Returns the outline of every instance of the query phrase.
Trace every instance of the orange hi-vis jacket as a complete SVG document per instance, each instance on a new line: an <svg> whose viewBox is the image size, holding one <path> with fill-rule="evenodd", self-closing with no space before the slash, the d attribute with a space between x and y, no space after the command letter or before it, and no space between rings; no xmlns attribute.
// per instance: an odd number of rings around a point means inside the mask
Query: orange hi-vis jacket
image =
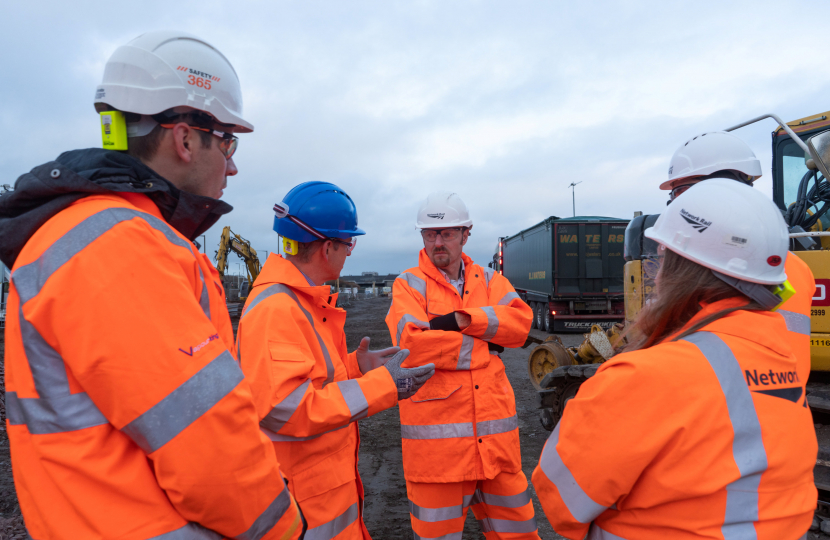
<svg viewBox="0 0 830 540"><path fill-rule="evenodd" d="M488 342L507 347L517 347L525 344L532 318L532 311L520 298L507 279L490 269L480 267L464 254L464 294L462 299L455 287L450 284L422 250L419 255L419 266L406 271L394 281L393 300L386 322L395 344L411 351L403 367L412 367L435 363L435 374L411 399L400 401L403 461L406 479L413 482L442 483L492 479L502 471L512 473L521 470L520 446L514 394L500 357L488 349ZM453 312L463 312L472 318L471 324L461 332L429 330L429 320Z"/></svg>
<svg viewBox="0 0 830 540"><path fill-rule="evenodd" d="M208 258L168 223L148 196L136 193L109 193L84 197L48 219L25 244L12 269L6 332L6 409L15 485L28 531L33 539L91 539L96 538L188 540L298 538L302 528L296 504L280 477L278 463L267 440L259 430L251 392L232 353L233 336L220 279ZM58 169L53 175L70 176L73 171Z"/></svg>
<svg viewBox="0 0 830 540"><path fill-rule="evenodd" d="M237 343L241 367L251 385L262 431L270 438L290 487L308 522L307 539L320 540L332 538L369 538L362 517L363 489L357 469L359 438L357 421L397 404L397 388L388 370L381 367L361 376L355 353L347 353L344 329L346 311L336 307L337 294L332 294L328 285L313 286L291 262L273 253L266 262L252 289L239 324Z"/></svg>
<svg viewBox="0 0 830 540"><path fill-rule="evenodd" d="M562 419L547 442L532 479L540 501L555 531L567 538L660 540L665 539L724 539L793 540L804 537L811 524L818 494L812 480L818 445L810 412L805 406L805 383L798 372L798 360L788 344L786 322L780 313L736 311L679 340L667 341L647 349L620 354L602 365L594 377L585 382L565 409ZM726 307L741 305L742 301L734 298L706 305L686 327Z"/></svg>
<svg viewBox="0 0 830 540"><path fill-rule="evenodd" d="M815 281L812 272L807 264L795 254L790 251L785 260L785 269L788 279L796 291L795 295L786 301L776 312L781 314L785 320L787 328L787 338L790 346L798 361L798 368L799 378L806 382L811 370L810 336L811 330L811 314L812 298L815 293Z"/></svg>

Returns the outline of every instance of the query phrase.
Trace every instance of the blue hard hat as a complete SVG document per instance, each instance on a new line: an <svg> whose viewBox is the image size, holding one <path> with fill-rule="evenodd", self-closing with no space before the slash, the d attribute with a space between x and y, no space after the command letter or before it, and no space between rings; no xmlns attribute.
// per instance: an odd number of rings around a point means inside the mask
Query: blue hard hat
<svg viewBox="0 0 830 540"><path fill-rule="evenodd" d="M283 202L288 208L288 213L297 218L326 237L343 239L366 234L363 230L358 227L356 206L346 192L336 185L326 182L312 181L297 185L283 198ZM303 243L315 241L317 237L302 228L288 218L275 217L273 229L280 235L292 240Z"/></svg>

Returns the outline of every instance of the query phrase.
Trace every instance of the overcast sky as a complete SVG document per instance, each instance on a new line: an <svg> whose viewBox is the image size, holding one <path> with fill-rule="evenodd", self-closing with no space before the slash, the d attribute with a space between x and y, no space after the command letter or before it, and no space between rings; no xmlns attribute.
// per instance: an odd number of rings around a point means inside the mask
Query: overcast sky
<svg viewBox="0 0 830 540"><path fill-rule="evenodd" d="M229 57L241 79L245 117L255 125L255 133L241 136L235 160L240 172L230 180L224 198L236 209L206 233L208 254L215 251L224 224L251 241L259 252L277 249L271 206L298 182L326 180L343 187L357 203L360 226L367 231L343 271L397 273L416 264L421 242L413 223L419 204L431 190L457 191L470 208L475 227L466 252L483 265L491 259L497 237L514 233L551 215L571 217L570 182L582 182L576 189L576 214L630 218L635 210L656 214L665 207L666 193L659 190L674 150L697 133L720 129L769 111L790 120L830 110L830 47L822 40L821 22L830 18L830 2L617 1L611 2L510 1L494 2L409 1L405 2L149 1L125 3L34 1L2 3L0 118L5 144L0 156L0 185L69 149L100 146L99 121L91 102L108 56L120 45L148 30L179 29L205 38ZM770 132L777 126L769 120L737 132L752 146L765 168L758 188L770 194Z"/></svg>

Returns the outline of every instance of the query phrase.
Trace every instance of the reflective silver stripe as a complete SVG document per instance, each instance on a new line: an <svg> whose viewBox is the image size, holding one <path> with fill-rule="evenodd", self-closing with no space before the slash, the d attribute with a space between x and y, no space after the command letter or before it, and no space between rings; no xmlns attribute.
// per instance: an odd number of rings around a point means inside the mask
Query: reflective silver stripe
<svg viewBox="0 0 830 540"><path fill-rule="evenodd" d="M420 440L435 439L441 439L461 437L470 437L474 436L473 424L470 422L466 423L458 423L427 425L401 425L401 434L403 439L416 439Z"/></svg>
<svg viewBox="0 0 830 540"><path fill-rule="evenodd" d="M516 299L520 299L520 296L515 292L508 292L501 298L497 304L498 305L505 305L509 304L512 300Z"/></svg>
<svg viewBox="0 0 830 540"><path fill-rule="evenodd" d="M10 423L18 425L26 424L29 431L34 434L46 434L73 431L106 424L107 420L85 392L73 394L70 391L66 366L62 358L43 338L36 328L25 317L20 303L18 310L18 317L24 351L39 398L20 398L13 391L7 394L7 409L11 401ZM13 396L9 401L8 396Z"/></svg>
<svg viewBox="0 0 830 540"><path fill-rule="evenodd" d="M479 436L493 435L512 431L518 428L518 419L516 415L506 418L494 420L482 421L476 423L476 431Z"/></svg>
<svg viewBox="0 0 830 540"><path fill-rule="evenodd" d="M346 529L350 525L358 519L358 503L354 503L344 512L333 520L322 525L310 529L309 528L304 537L305 540L328 540L332 539Z"/></svg>
<svg viewBox="0 0 830 540"><path fill-rule="evenodd" d="M294 292L287 286L279 283L270 286L257 296L245 309L240 319L245 316L254 308L267 298L277 294L285 294L291 297L307 318L308 322L314 331L320 348L325 359L327 371L327 376L322 386L324 387L334 381L334 367L327 348L319 333L316 329L312 315L303 306Z"/></svg>
<svg viewBox="0 0 830 540"><path fill-rule="evenodd" d="M458 361L456 369L459 370L469 370L471 366L473 349L474 347L474 338L468 335L462 335L462 341L459 352Z"/></svg>
<svg viewBox="0 0 830 540"><path fill-rule="evenodd" d="M10 425L26 425L31 434L52 434L78 430L105 424L107 420L94 404L86 393L81 393L35 398L18 398L16 392L6 392L6 412Z"/></svg>
<svg viewBox="0 0 830 540"><path fill-rule="evenodd" d="M346 428L352 424L346 424L318 434L303 437L286 435L275 433L267 429L261 427L261 430L270 440L278 442L299 442L306 441L318 438L326 434L331 433Z"/></svg>
<svg viewBox="0 0 830 540"><path fill-rule="evenodd" d="M485 313L488 319L488 324L487 328L485 332L481 337L482 340L488 341L492 339L496 334L498 330L499 324L499 320L492 306L486 306L481 308Z"/></svg>
<svg viewBox="0 0 830 540"><path fill-rule="evenodd" d="M286 424L298 407L311 383L310 379L308 379L294 390L279 403L273 407L271 411L260 421L260 426L276 433Z"/></svg>
<svg viewBox="0 0 830 540"><path fill-rule="evenodd" d="M79 252L118 224L137 217L143 220L166 237L168 241L193 253L191 244L177 235L170 226L163 221L147 213L125 208L109 208L86 218L66 233L45 250L37 260L16 269L12 276L22 305L38 294L50 276Z"/></svg>
<svg viewBox="0 0 830 540"><path fill-rule="evenodd" d="M591 526L588 534L585 540L627 540L624 538L616 535L612 533L606 531L602 529L594 523Z"/></svg>
<svg viewBox="0 0 830 540"><path fill-rule="evenodd" d="M531 503L531 497L529 489L518 494L510 496L498 495L483 492L477 489L474 494L473 504L483 503L492 506L498 506L506 508L519 508Z"/></svg>
<svg viewBox="0 0 830 540"><path fill-rule="evenodd" d="M109 208L86 218L68 231L51 245L34 261L15 269L12 278L20 299L19 322L25 355L29 364L38 398L18 398L15 392L11 400L14 421L25 423L31 433L43 434L77 430L105 424L107 420L86 393L71 394L68 382L67 367L62 358L43 338L37 329L24 317L22 307L39 293L47 281L54 273L85 248L119 223L139 218L164 235L168 241L193 253L191 244L178 236L167 223L149 214L125 208Z"/></svg>
<svg viewBox="0 0 830 540"><path fill-rule="evenodd" d="M210 319L210 310L209 295L206 281L205 280L203 272L200 265L199 269L199 273L202 284L202 289L200 299L200 305L207 318Z"/></svg>
<svg viewBox="0 0 830 540"><path fill-rule="evenodd" d="M422 297L426 298L427 285L425 280L408 272L404 272L395 279L400 279L406 282L410 288L420 293Z"/></svg>
<svg viewBox="0 0 830 540"><path fill-rule="evenodd" d="M353 379L336 383L348 407L351 414L351 418L350 422L354 422L367 416L369 406L368 402L358 381Z"/></svg>
<svg viewBox="0 0 830 540"><path fill-rule="evenodd" d="M184 526L173 531L157 536L153 537L147 540L220 540L223 536L196 523L189 523Z"/></svg>
<svg viewBox="0 0 830 540"><path fill-rule="evenodd" d="M790 311L779 309L776 312L781 314L785 320L788 330L794 332L809 336L811 332L811 326L810 317L806 316L806 315Z"/></svg>
<svg viewBox="0 0 830 540"><path fill-rule="evenodd" d="M590 523L608 507L597 503L584 492L560 457L556 449L561 421L551 434L544 447L539 464L546 477L556 486L564 503L573 517L581 523Z"/></svg>
<svg viewBox="0 0 830 540"><path fill-rule="evenodd" d="M534 515L530 520L516 521L501 519L497 519L488 517L483 520L478 520L483 533L491 532L510 533L529 533L537 530L537 523Z"/></svg>
<svg viewBox="0 0 830 540"><path fill-rule="evenodd" d="M238 540L259 540L274 528L274 527L284 515L287 510L291 507L291 497L287 488L284 487L275 499L255 521L251 527L244 533L235 537Z"/></svg>
<svg viewBox="0 0 830 540"><path fill-rule="evenodd" d="M414 316L410 314L406 314L402 316L397 325L397 331L396 344L399 346L402 333L407 323L413 323L418 327L424 329L429 329L429 323L418 319Z"/></svg>
<svg viewBox="0 0 830 540"><path fill-rule="evenodd" d="M494 270L490 268L483 268L483 269L485 275L486 287L490 288L489 287L489 283L491 280L494 274Z"/></svg>
<svg viewBox="0 0 830 540"><path fill-rule="evenodd" d="M156 451L192 424L233 390L244 378L242 371L228 351L224 351L155 405L125 426L121 431L130 436L137 445L148 454Z"/></svg>
<svg viewBox="0 0 830 540"><path fill-rule="evenodd" d="M455 532L444 535L437 537L422 537L413 531L414 540L462 540L463 531Z"/></svg>
<svg viewBox="0 0 830 540"><path fill-rule="evenodd" d="M455 519L459 518L464 516L464 510L466 506L459 505L437 508L430 508L420 507L410 500L409 503L411 515L422 521L431 523Z"/></svg>
<svg viewBox="0 0 830 540"><path fill-rule="evenodd" d="M728 345L718 336L710 332L701 331L690 335L682 340L696 345L706 358L716 375L724 395L734 434L732 449L734 459L741 476L726 487L727 495L725 516L722 530L725 540L738 539L751 539L757 537L753 523L758 520L759 508L759 495L758 490L762 473L769 467L763 442L760 424L751 394L746 384L741 367Z"/></svg>

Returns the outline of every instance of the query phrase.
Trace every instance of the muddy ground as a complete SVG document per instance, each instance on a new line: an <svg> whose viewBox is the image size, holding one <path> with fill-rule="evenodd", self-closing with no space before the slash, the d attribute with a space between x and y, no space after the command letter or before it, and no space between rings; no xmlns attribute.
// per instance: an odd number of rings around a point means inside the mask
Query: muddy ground
<svg viewBox="0 0 830 540"><path fill-rule="evenodd" d="M359 422L361 438L359 470L366 490L365 521L368 529L375 540L412 540L412 533L409 518L409 510L402 464L399 415L397 406ZM530 479L548 435L540 424L534 402L534 390L527 377L526 362L529 350L509 349L502 354L508 377L513 387L517 403L523 467L524 474ZM382 298L353 301L347 308L346 333L349 350L354 350L364 335L371 337L371 349L392 347L391 339L383 320L389 308L390 300ZM540 537L545 540L563 538L554 533L531 486ZM471 510L468 514L463 539L484 539ZM578 343L582 337L563 336L566 345Z"/></svg>

